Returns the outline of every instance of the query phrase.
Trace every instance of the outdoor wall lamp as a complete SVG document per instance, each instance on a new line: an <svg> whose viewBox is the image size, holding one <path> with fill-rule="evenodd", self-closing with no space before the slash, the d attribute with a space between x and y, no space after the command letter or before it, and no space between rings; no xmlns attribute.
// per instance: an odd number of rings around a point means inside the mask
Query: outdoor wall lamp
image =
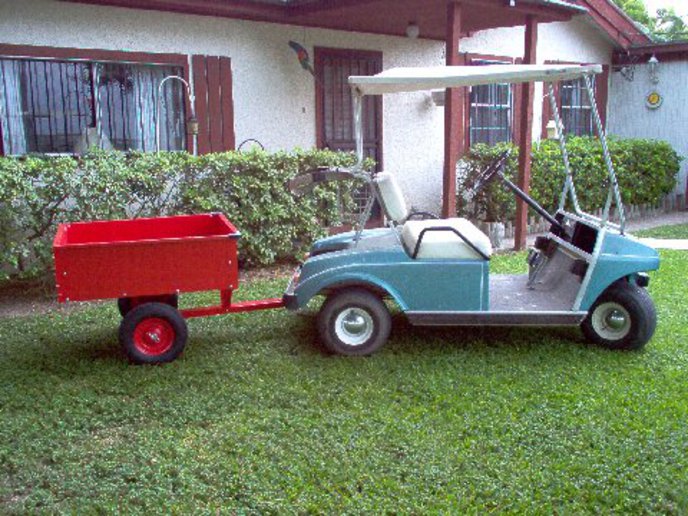
<svg viewBox="0 0 688 516"><path fill-rule="evenodd" d="M649 60L648 63L649 70L650 80L653 84L658 84L659 80L658 71L660 62L654 53Z"/></svg>
<svg viewBox="0 0 688 516"><path fill-rule="evenodd" d="M420 33L420 29L417 23L413 22L409 22L408 26L406 28L406 36L411 39L416 39L418 38Z"/></svg>
<svg viewBox="0 0 688 516"><path fill-rule="evenodd" d="M547 135L547 139L558 139L559 137L557 129L555 120L550 120L547 125L546 128Z"/></svg>
<svg viewBox="0 0 688 516"><path fill-rule="evenodd" d="M160 153L160 112L162 93L162 89L165 83L170 80L177 80L181 82L185 85L191 111L191 115L187 121L188 125L186 130L192 135L193 145L193 155L197 155L197 146L198 122L196 118L195 105L195 97L192 92L190 85L184 78L174 75L165 77L161 80L158 86L158 95L156 105L155 127L156 131L156 152Z"/></svg>

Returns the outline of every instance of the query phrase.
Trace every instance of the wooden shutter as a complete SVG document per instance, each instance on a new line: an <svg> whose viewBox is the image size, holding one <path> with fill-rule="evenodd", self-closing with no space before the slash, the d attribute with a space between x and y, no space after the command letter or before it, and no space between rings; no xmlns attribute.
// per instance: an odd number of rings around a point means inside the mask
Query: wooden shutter
<svg viewBox="0 0 688 516"><path fill-rule="evenodd" d="M195 55L192 60L193 67L194 87L196 99L196 115L199 123L198 144L198 153L203 154L233 150L235 145L231 60L227 57Z"/></svg>

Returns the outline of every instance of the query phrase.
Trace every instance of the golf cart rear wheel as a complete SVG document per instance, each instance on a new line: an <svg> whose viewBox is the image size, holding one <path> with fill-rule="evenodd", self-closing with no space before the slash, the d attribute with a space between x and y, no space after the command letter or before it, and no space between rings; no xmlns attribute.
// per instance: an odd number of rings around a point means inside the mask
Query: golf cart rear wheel
<svg viewBox="0 0 688 516"><path fill-rule="evenodd" d="M138 364L152 364L170 362L182 353L186 344L188 333L186 321L176 309L164 303L146 303L133 308L124 318L120 326L119 339L123 350L131 361Z"/></svg>
<svg viewBox="0 0 688 516"><path fill-rule="evenodd" d="M382 299L364 289L352 288L336 292L329 297L320 311L318 317L318 330L322 342L330 352L352 356L369 355L381 348L387 340L391 329L391 316Z"/></svg>
<svg viewBox="0 0 688 516"><path fill-rule="evenodd" d="M601 295L591 308L581 327L583 332L587 339L609 349L620 350L637 350L642 348L651 338L654 333L656 325L656 312L654 304L646 290L630 283L620 282L611 287Z"/></svg>

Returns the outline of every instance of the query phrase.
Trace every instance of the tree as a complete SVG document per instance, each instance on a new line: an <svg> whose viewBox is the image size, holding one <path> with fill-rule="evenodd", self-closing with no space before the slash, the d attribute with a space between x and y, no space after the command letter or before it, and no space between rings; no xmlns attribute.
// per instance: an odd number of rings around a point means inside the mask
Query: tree
<svg viewBox="0 0 688 516"><path fill-rule="evenodd" d="M654 21L647 10L646 6L642 0L613 0L615 4L619 7L632 19L642 26L648 33L652 32L654 25Z"/></svg>
<svg viewBox="0 0 688 516"><path fill-rule="evenodd" d="M643 0L613 0L615 4L619 7L632 19L653 39L657 41L672 41L688 39L688 22L682 17L677 14L673 8L666 8L658 9L654 17L648 12Z"/></svg>
<svg viewBox="0 0 688 516"><path fill-rule="evenodd" d="M688 26L685 21L681 16L677 15L672 7L667 9L658 9L653 32L653 38L660 41L674 41L688 38Z"/></svg>

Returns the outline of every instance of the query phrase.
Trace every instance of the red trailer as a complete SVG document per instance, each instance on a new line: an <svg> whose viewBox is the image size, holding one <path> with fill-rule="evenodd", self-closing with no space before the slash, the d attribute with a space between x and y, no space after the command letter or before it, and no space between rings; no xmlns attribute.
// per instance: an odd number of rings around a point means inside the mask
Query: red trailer
<svg viewBox="0 0 688 516"><path fill-rule="evenodd" d="M231 294L239 285L238 271L237 244L240 234L224 214L209 214L60 224L53 245L58 298L60 302L106 299L116 299L123 318L120 327L120 342L126 354L136 363L158 363L172 361L183 351L187 338L186 318L283 307L283 300L279 298L233 303ZM179 293L218 290L220 294L220 305L178 310Z"/></svg>

